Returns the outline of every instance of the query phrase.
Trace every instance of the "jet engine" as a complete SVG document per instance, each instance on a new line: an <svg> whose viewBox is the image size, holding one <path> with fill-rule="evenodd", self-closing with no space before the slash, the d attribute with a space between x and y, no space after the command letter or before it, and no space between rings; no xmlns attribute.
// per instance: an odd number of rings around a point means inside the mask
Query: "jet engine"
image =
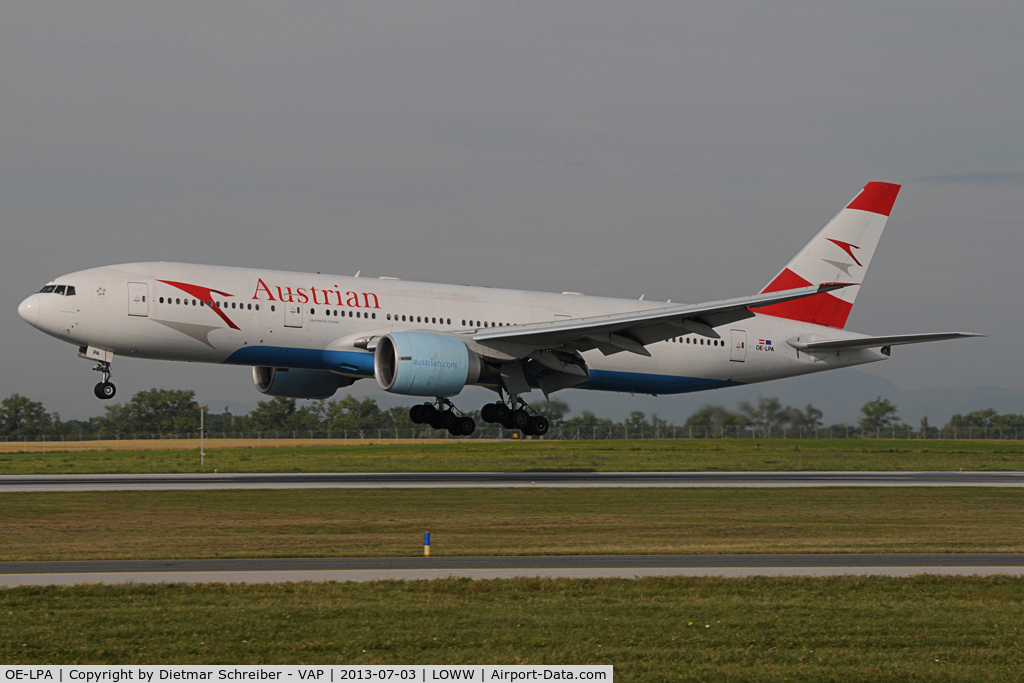
<svg viewBox="0 0 1024 683"><path fill-rule="evenodd" d="M273 396L307 399L322 399L332 397L340 387L351 385L356 379L342 376L326 371L290 368L278 368L263 366L254 366L253 371L254 384L261 393Z"/></svg>
<svg viewBox="0 0 1024 683"><path fill-rule="evenodd" d="M379 386L386 391L398 394L420 396L452 396L458 394L466 385L477 382L485 372L486 366L478 354L471 352L465 343L459 339L447 336L421 332L399 332L385 335L377 342L374 358L375 376Z"/></svg>

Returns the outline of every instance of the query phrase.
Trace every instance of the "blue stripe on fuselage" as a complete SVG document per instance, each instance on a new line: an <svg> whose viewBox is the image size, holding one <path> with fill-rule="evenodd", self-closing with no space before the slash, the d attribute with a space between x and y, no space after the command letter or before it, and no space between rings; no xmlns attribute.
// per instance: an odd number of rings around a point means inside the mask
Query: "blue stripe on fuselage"
<svg viewBox="0 0 1024 683"><path fill-rule="evenodd" d="M672 394L694 392L742 385L742 383L733 381L665 375L598 370L590 369L591 380L572 388L581 388L595 390L651 394Z"/></svg>
<svg viewBox="0 0 1024 683"><path fill-rule="evenodd" d="M253 366L283 367L333 371L355 376L374 377L374 354L369 352L306 349L290 347L253 346L240 349L232 354L224 363ZM591 379L573 388L630 393L655 394L674 394L701 391L743 385L739 382L679 376L599 370L590 370ZM531 385L537 386L536 379L528 374L527 378Z"/></svg>
<svg viewBox="0 0 1024 683"><path fill-rule="evenodd" d="M253 346L239 349L226 359L223 363L243 365L298 368L318 370L331 370L348 374L372 377L374 373L374 353L358 351L319 350L288 347Z"/></svg>

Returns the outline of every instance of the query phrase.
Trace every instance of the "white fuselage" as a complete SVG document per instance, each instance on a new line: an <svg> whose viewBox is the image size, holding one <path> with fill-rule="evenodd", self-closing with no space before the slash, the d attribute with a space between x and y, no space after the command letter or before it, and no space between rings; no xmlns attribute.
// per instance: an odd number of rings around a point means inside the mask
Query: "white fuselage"
<svg viewBox="0 0 1024 683"><path fill-rule="evenodd" d="M47 334L80 347L94 347L120 356L193 362L326 370L354 378L373 377L373 353L354 346L358 340L409 330L455 333L504 326L662 308L666 303L491 288L189 264L156 262L118 265L74 272L49 283L74 287L76 294L39 293L22 303L23 317ZM770 380L882 360L887 357L873 348L812 354L796 350L788 341L860 337L851 332L760 314L716 329L721 340L691 334L648 345L649 357L623 352L607 356L595 350L583 353L591 378L577 388L654 394L687 392Z"/></svg>

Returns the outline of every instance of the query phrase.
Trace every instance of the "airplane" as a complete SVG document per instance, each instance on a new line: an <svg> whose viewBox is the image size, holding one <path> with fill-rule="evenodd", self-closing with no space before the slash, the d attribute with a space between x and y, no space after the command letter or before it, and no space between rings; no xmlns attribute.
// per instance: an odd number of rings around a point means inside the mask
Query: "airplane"
<svg viewBox="0 0 1024 683"><path fill-rule="evenodd" d="M698 304L636 300L403 281L393 277L372 278L179 263L133 263L82 270L55 279L19 304L19 315L38 330L73 345L103 376L93 391L100 400L115 397L110 369L114 356L249 366L258 392L272 396L322 400L361 379L374 378L381 389L394 394L433 399L410 408L411 421L465 437L474 432L476 423L450 401L469 385L489 387L499 399L482 407L481 419L530 435L545 435L550 424L522 398L536 387L546 395L568 388L661 395L719 389L887 360L893 346L980 336L964 332L868 336L843 329L901 186L871 181L756 295Z"/></svg>

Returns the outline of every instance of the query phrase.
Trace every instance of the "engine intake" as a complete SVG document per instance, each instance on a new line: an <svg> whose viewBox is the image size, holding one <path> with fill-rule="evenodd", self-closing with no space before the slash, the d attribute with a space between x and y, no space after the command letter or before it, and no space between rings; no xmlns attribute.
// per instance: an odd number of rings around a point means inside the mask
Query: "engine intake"
<svg viewBox="0 0 1024 683"><path fill-rule="evenodd" d="M467 385L478 381L484 372L484 364L476 353L470 351L466 344L457 338L422 332L400 332L385 335L378 341L374 356L375 376L379 386L386 391L398 394L420 396L455 396Z"/></svg>
<svg viewBox="0 0 1024 683"><path fill-rule="evenodd" d="M322 399L332 397L340 387L351 385L356 379L325 371L291 368L278 368L256 365L253 369L253 378L257 389L265 395L307 399Z"/></svg>

